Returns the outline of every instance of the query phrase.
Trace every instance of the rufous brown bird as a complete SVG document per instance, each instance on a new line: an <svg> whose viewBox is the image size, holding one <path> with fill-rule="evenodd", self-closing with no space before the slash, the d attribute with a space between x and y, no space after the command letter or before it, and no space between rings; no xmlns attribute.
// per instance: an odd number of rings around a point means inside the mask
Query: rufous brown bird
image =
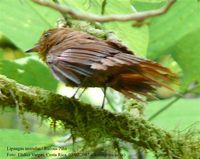
<svg viewBox="0 0 200 159"><path fill-rule="evenodd" d="M57 79L65 83L66 85L74 87L101 87L105 88L110 87L120 92L128 97L139 99L137 95L141 95L147 97L154 93L157 87L162 87L160 86L168 87L168 84L176 80L176 75L166 68L155 62L137 57L136 55L125 46L120 43L109 40L103 40L95 37L84 32L74 30L70 28L55 28L47 31L42 35L38 43L31 49L26 52L39 52L41 58L49 67Z"/></svg>

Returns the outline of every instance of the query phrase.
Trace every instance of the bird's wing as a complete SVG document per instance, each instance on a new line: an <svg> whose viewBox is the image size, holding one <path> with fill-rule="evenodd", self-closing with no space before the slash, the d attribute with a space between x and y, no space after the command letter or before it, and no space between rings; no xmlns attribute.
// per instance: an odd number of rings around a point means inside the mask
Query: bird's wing
<svg viewBox="0 0 200 159"><path fill-rule="evenodd" d="M114 47L117 47L112 44L112 45L103 40L99 40L91 36L85 35L81 37L80 35L74 33L74 36L70 36L65 43L64 41L61 45L57 45L51 49L47 55L46 60L47 63L51 68L53 72L58 78L64 82L66 81L66 79L70 80L77 84L81 84L80 76L89 77L96 71L103 71L111 69L114 67L120 67L126 65L130 65L134 62L124 56L122 52ZM63 48L63 51L58 53L59 48Z"/></svg>
<svg viewBox="0 0 200 159"><path fill-rule="evenodd" d="M73 36L71 35L66 41L59 45L54 46L49 52L46 60L53 72L60 80L64 82L71 81L77 85L80 85L83 77L90 77L96 73L100 73L105 72L109 74L113 74L113 69L118 76L114 76L118 79L115 90L116 89L123 93L131 92L129 95L134 92L148 96L148 92L152 92L155 90L154 87L164 86L168 85L166 83L173 81L175 76L170 70L154 62L139 58L127 51L127 49L118 44L111 43L107 41L99 40L93 37L86 34L79 34L69 33L75 35ZM63 51L58 52L59 48Z"/></svg>

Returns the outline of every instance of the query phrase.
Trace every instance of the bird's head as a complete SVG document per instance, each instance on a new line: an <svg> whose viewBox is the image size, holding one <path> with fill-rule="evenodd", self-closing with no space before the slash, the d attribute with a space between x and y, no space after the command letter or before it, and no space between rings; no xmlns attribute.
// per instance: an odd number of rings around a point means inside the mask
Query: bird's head
<svg viewBox="0 0 200 159"><path fill-rule="evenodd" d="M57 45L64 40L66 36L64 35L67 35L70 31L70 29L66 28L52 28L54 29L49 29L49 30L44 32L37 43L36 42L35 46L30 49L29 49L26 51L27 53L32 52L38 52L43 60L45 60L46 56L46 55L48 52L52 47L53 46Z"/></svg>

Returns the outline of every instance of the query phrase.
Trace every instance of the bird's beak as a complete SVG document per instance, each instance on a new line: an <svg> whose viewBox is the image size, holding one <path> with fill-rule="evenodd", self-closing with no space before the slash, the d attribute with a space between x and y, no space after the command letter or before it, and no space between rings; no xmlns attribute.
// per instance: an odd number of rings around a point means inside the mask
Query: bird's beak
<svg viewBox="0 0 200 159"><path fill-rule="evenodd" d="M39 50L39 46L37 45L32 48L25 51L27 53L34 52L38 52Z"/></svg>

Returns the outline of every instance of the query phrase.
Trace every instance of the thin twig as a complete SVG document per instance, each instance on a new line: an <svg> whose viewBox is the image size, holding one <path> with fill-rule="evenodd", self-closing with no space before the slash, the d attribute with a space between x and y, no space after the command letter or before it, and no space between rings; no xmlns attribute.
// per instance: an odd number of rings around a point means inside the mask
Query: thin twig
<svg viewBox="0 0 200 159"><path fill-rule="evenodd" d="M21 107L17 99L16 98L16 97L13 91L10 89L9 91L11 95L16 106L16 109L17 117L21 116L22 124L27 131L29 130L29 125L24 115L24 111L22 105Z"/></svg>
<svg viewBox="0 0 200 159"><path fill-rule="evenodd" d="M121 153L121 149L119 145L119 141L115 140L113 142L113 148L116 149L117 155L118 153L118 158L121 159L123 159L123 155Z"/></svg>
<svg viewBox="0 0 200 159"><path fill-rule="evenodd" d="M12 90L9 90L10 93L14 101L15 102L17 115L19 115L19 110L20 110L18 101L15 96Z"/></svg>
<svg viewBox="0 0 200 159"><path fill-rule="evenodd" d="M54 0L52 1L59 4L58 0Z"/></svg>
<svg viewBox="0 0 200 159"><path fill-rule="evenodd" d="M111 108L114 112L117 112L117 109L115 108L110 100L111 99L107 96L106 95L106 99Z"/></svg>
<svg viewBox="0 0 200 159"><path fill-rule="evenodd" d="M101 10L101 15L104 15L107 3L107 0L103 0Z"/></svg>
<svg viewBox="0 0 200 159"><path fill-rule="evenodd" d="M150 121L157 117L159 115L166 110L180 99L183 97L181 96L177 96L175 99L170 102L165 106L159 110L151 116L150 116L148 120Z"/></svg>
<svg viewBox="0 0 200 159"><path fill-rule="evenodd" d="M70 15L72 18L82 20L94 22L102 22L121 21L138 21L140 22L145 20L145 19L153 17L162 15L166 13L173 5L177 0L171 0L163 7L162 8L153 10L140 12L128 14L124 15L125 14L102 16L93 14L85 13L75 10L67 6L62 6L58 4L49 2L44 0L31 0L34 2L43 6L45 6L53 9L58 11L62 14Z"/></svg>
<svg viewBox="0 0 200 159"><path fill-rule="evenodd" d="M63 13L61 13L66 22L68 23L68 18L69 18L67 14ZM59 1L57 0L53 0L54 3L58 5L60 5Z"/></svg>
<svg viewBox="0 0 200 159"><path fill-rule="evenodd" d="M117 110L112 104L112 103L107 95L105 96L106 100L111 108L114 112L117 112ZM102 92L104 92L103 88L101 88Z"/></svg>

